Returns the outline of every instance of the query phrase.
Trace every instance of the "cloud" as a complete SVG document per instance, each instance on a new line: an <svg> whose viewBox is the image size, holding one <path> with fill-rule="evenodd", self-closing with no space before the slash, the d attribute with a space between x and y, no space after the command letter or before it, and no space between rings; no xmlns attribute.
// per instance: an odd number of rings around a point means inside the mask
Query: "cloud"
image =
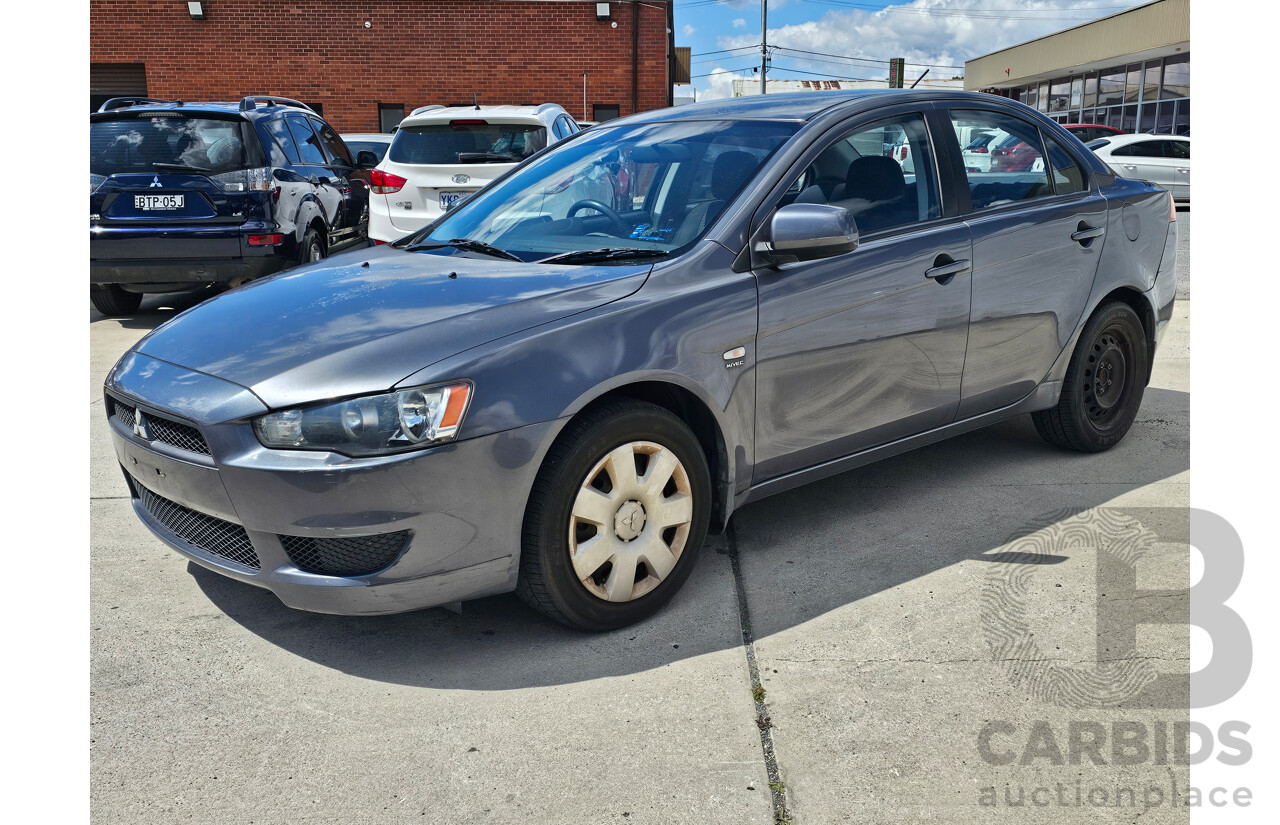
<svg viewBox="0 0 1280 825"><path fill-rule="evenodd" d="M781 70L788 67L833 78L886 78L889 58L905 57L908 79L915 78L928 67L930 78L946 78L962 75L964 61L1117 12L1117 6L1135 6L1144 0L915 0L876 11L855 9L832 10L803 23L770 28L768 39L770 46L862 58L859 62L778 50L772 59L779 78L798 77ZM730 49L758 44L758 33L745 32L717 36L717 49ZM728 85L725 74L698 79L700 95ZM737 68L741 65L725 57L724 62Z"/></svg>
<svg viewBox="0 0 1280 825"><path fill-rule="evenodd" d="M697 82L703 84L697 87L697 100L701 101L733 97L733 80L738 79L744 79L759 78L749 71L745 72L726 71L717 66L707 77L697 78Z"/></svg>
<svg viewBox="0 0 1280 825"><path fill-rule="evenodd" d="M733 28L742 28L746 26L746 20L743 18L737 18L732 21Z"/></svg>
<svg viewBox="0 0 1280 825"><path fill-rule="evenodd" d="M682 30L685 37L688 37L694 34L697 30L695 27L689 24L685 24Z"/></svg>

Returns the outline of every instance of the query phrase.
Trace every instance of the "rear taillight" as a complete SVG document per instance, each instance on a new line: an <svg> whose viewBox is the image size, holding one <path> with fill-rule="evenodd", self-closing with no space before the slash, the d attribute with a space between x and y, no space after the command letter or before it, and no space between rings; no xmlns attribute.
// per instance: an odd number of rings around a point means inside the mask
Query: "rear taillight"
<svg viewBox="0 0 1280 825"><path fill-rule="evenodd" d="M979 147L972 150L975 153L981 153L983 154L988 153L988 149L985 147Z"/></svg>
<svg viewBox="0 0 1280 825"><path fill-rule="evenodd" d="M283 234L265 234L261 235L248 235L247 240L249 246L273 246L282 244L284 240Z"/></svg>
<svg viewBox="0 0 1280 825"><path fill-rule="evenodd" d="M234 171L210 176L210 180L220 186L226 193L239 193L249 191L267 191L271 188L272 170L268 167L261 167Z"/></svg>
<svg viewBox="0 0 1280 825"><path fill-rule="evenodd" d="M371 173L371 191L378 194L391 194L397 192L407 183L407 179L384 171L375 169Z"/></svg>
<svg viewBox="0 0 1280 825"><path fill-rule="evenodd" d="M475 126L484 126L488 125L486 120L480 119L456 119L450 121L450 126L455 129L462 127L463 128Z"/></svg>
<svg viewBox="0 0 1280 825"><path fill-rule="evenodd" d="M374 239L375 246L376 245L383 245L387 243L387 242L382 240Z"/></svg>

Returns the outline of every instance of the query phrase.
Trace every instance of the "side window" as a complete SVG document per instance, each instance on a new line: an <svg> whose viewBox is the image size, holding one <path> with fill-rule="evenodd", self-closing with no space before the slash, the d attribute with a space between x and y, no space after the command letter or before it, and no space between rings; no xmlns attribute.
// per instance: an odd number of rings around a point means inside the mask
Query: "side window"
<svg viewBox="0 0 1280 825"><path fill-rule="evenodd" d="M562 139L568 136L566 131L563 117L557 117L554 122L552 130L557 139Z"/></svg>
<svg viewBox="0 0 1280 825"><path fill-rule="evenodd" d="M1069 152L1054 139L1046 136L1046 146L1052 172L1054 193L1060 195L1084 191L1087 187L1087 174L1072 157Z"/></svg>
<svg viewBox="0 0 1280 825"><path fill-rule="evenodd" d="M1189 141L1179 141L1171 140L1167 142L1168 150L1166 157L1178 159L1190 159L1190 145Z"/></svg>
<svg viewBox="0 0 1280 825"><path fill-rule="evenodd" d="M825 149L791 185L780 204L799 203L826 204L843 207L853 214L860 233L866 234L940 217L941 213L939 192L930 142L923 117L913 113L879 121L846 134Z"/></svg>
<svg viewBox="0 0 1280 825"><path fill-rule="evenodd" d="M1006 135L997 142L993 141L986 164L980 165L966 156L965 170L973 211L997 207L1054 194L1047 169L1039 127L1011 115L993 111L956 109L949 113L958 139L978 129L990 131L1000 130Z"/></svg>
<svg viewBox="0 0 1280 825"><path fill-rule="evenodd" d="M319 137L322 145L328 156L339 164L352 168L356 167L349 151L335 131L325 122L312 119L311 124Z"/></svg>
<svg viewBox="0 0 1280 825"><path fill-rule="evenodd" d="M1160 157L1164 154L1161 148L1163 141L1142 141L1119 147L1112 152L1112 156L1141 157Z"/></svg>
<svg viewBox="0 0 1280 825"><path fill-rule="evenodd" d="M282 166L299 163L299 154L294 140L283 118L270 121L266 124L266 128L272 138L271 145L267 147L271 155L272 166Z"/></svg>
<svg viewBox="0 0 1280 825"><path fill-rule="evenodd" d="M290 115L285 117L299 151L302 163L323 165L327 162L319 141L304 115Z"/></svg>

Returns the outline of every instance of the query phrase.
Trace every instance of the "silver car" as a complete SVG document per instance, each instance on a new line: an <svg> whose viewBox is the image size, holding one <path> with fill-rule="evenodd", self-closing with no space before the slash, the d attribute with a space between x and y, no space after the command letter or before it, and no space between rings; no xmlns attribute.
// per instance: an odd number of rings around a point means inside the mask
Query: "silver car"
<svg viewBox="0 0 1280 825"><path fill-rule="evenodd" d="M198 564L274 593L290 607L339 614L390 614L515 590L532 607L575 627L604 630L641 620L661 607L691 574L706 533L724 530L736 508L768 495L1026 412L1049 443L1090 453L1119 443L1134 421L1174 299L1176 231L1168 192L1116 176L1063 128L1021 104L985 94L922 90L775 95L696 104L609 121L537 153L425 228L393 244L360 250L243 286L187 311L147 335L115 365L104 386L114 445L137 515L158 537ZM1041 156L1040 172L968 172L959 140L978 130L1014 134ZM564 204L561 196L579 180L607 181L609 193ZM909 146L910 169L893 156Z"/></svg>

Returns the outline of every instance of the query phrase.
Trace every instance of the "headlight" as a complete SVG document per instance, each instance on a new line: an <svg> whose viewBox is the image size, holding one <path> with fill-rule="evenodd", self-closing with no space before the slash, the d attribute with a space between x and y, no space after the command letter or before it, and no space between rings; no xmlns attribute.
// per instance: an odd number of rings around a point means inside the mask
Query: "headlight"
<svg viewBox="0 0 1280 825"><path fill-rule="evenodd" d="M460 382L452 384L422 387L317 406L286 410L261 416L253 420L254 431L264 446L276 449L325 450L353 456L382 455L449 442L455 439L467 408L472 388L470 383Z"/></svg>

